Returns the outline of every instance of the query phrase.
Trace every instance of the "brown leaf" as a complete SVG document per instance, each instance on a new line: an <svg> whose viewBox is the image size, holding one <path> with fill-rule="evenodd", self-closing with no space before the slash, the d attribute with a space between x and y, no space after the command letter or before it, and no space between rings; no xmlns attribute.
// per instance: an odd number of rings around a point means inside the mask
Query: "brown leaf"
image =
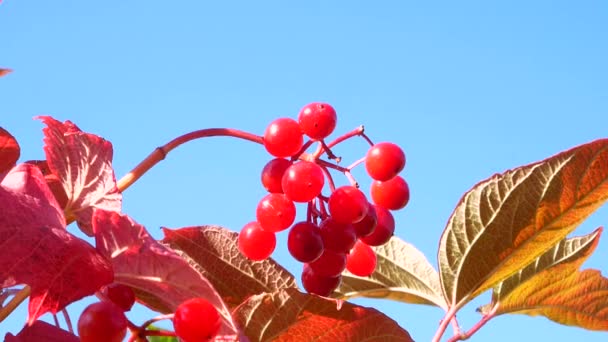
<svg viewBox="0 0 608 342"><path fill-rule="evenodd" d="M234 318L244 330L246 335L253 341L315 341L319 342L354 341L397 341L402 342L413 341L407 331L402 328L394 321L376 309L362 307L346 302L340 302L313 295L301 293L294 288L290 288L273 293L260 294L252 297L236 309L233 313Z"/></svg>
<svg viewBox="0 0 608 342"><path fill-rule="evenodd" d="M251 295L267 292L272 292L285 288L296 287L295 279L288 271L272 260L253 262L240 254L237 243L238 234L218 226L201 226L176 229L163 228L165 238L161 241L179 253L197 268L212 284L228 305L232 307L238 305Z"/></svg>

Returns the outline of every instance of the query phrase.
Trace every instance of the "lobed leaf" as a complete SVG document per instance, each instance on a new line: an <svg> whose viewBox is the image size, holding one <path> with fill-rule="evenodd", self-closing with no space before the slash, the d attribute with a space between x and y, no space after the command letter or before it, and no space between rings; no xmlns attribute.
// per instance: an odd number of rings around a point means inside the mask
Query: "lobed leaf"
<svg viewBox="0 0 608 342"><path fill-rule="evenodd" d="M342 282L335 295L339 298L346 299L357 297L384 298L408 303L434 305L446 309L447 305L443 297L439 280L439 276L437 272L422 253L412 245L394 236L388 243L382 246L373 248L377 255L377 264L375 272L370 277L359 277L347 272L343 274Z"/></svg>
<svg viewBox="0 0 608 342"><path fill-rule="evenodd" d="M18 143L14 137L7 131L4 128L0 127L0 174L1 174L11 169L16 163L19 158L20 154L20 148Z"/></svg>
<svg viewBox="0 0 608 342"><path fill-rule="evenodd" d="M65 230L65 220L62 212L46 184L44 177L38 168L30 164L20 164L11 170L0 183L0 249L0 287L9 287L18 284L28 284L31 288L28 323L32 324L38 317L47 312L57 313L70 303L96 292L100 287L109 283L114 279L109 261L97 252L90 244L72 235Z"/></svg>
<svg viewBox="0 0 608 342"><path fill-rule="evenodd" d="M218 226L201 226L176 229L162 228L166 237L161 241L169 246L196 267L213 285L229 306L233 307L240 304L247 298L253 295L268 292L273 292L281 289L296 287L295 277L277 263L271 259L255 262L248 259L241 254L238 248L238 234Z"/></svg>
<svg viewBox="0 0 608 342"><path fill-rule="evenodd" d="M91 220L95 208L114 211L121 211L122 196L117 187L112 162L113 150L110 142L98 136L83 132L74 124L69 121L62 123L48 116L37 117L48 127L43 129L44 137L44 148L49 169L60 181L67 196L67 203L64 209L69 219L75 218L80 229L89 236L93 235Z"/></svg>
<svg viewBox="0 0 608 342"><path fill-rule="evenodd" d="M413 341L408 332L402 328L394 321L376 309L362 307L346 302L342 302L300 292L294 288L289 288L273 293L267 293L253 296L237 308L233 313L235 319L244 330L249 339L257 341L311 341L324 342L347 341Z"/></svg>
<svg viewBox="0 0 608 342"><path fill-rule="evenodd" d="M519 313L533 316L541 315L561 324L576 326L591 330L603 330L608 331L608 278L603 277L599 271L595 270L578 271L582 264L595 249L598 242L599 231L595 231L592 241L580 246L579 251L555 265L537 273L510 291L501 293L493 308L496 316L507 313Z"/></svg>
<svg viewBox="0 0 608 342"><path fill-rule="evenodd" d="M165 313L173 313L179 304L188 299L196 297L203 297L215 306L223 317L223 324L220 333L224 335L236 335L237 331L228 309L221 298L207 279L193 267L173 251L154 240L142 225L138 224L129 217L115 212L96 209L93 216L93 225L97 247L103 253L112 259L115 275L115 281L129 286L134 289L138 301L154 310Z"/></svg>
<svg viewBox="0 0 608 342"><path fill-rule="evenodd" d="M608 139L603 139L582 145L531 165L520 167L492 177L476 185L464 195L449 220L440 240L438 258L443 291L451 306L459 306L504 280L529 264L572 232L579 224L608 199Z"/></svg>
<svg viewBox="0 0 608 342"><path fill-rule="evenodd" d="M79 342L80 340L77 336L54 325L52 325L43 321L35 321L32 325L24 327L17 335L13 335L8 332L5 336L4 342L32 342L36 341L55 342Z"/></svg>

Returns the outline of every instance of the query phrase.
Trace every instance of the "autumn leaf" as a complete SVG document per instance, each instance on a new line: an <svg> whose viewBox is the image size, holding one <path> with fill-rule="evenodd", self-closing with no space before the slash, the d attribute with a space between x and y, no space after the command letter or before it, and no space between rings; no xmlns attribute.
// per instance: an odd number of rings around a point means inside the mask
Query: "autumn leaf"
<svg viewBox="0 0 608 342"><path fill-rule="evenodd" d="M16 336L9 333L5 336L4 342L37 342L41 341L50 342L80 342L79 338L73 334L60 328L43 321L35 321L32 325L24 327Z"/></svg>
<svg viewBox="0 0 608 342"><path fill-rule="evenodd" d="M4 128L0 127L0 174L4 173L13 167L16 163L19 158L20 154L20 148L15 138L7 131Z"/></svg>
<svg viewBox="0 0 608 342"><path fill-rule="evenodd" d="M217 226L202 226L177 229L162 228L166 237L161 241L178 252L198 269L213 285L223 298L226 303L232 307L238 305L251 295L267 292L272 292L285 288L296 287L295 279L291 274L277 263L271 259L255 262L248 259L240 253L237 242L238 234Z"/></svg>
<svg viewBox="0 0 608 342"><path fill-rule="evenodd" d="M43 175L37 167L29 164L20 164L11 170L0 183L0 206L2 210L0 217L0 287L9 287L18 284L28 284L31 288L28 323L32 324L39 316L47 312L56 313L72 302L92 294L102 286L110 283L113 279L112 269L108 261L86 242L72 235L65 230L65 221L62 210L58 206L45 182Z"/></svg>
<svg viewBox="0 0 608 342"><path fill-rule="evenodd" d="M591 142L561 153L540 162L514 169L494 176L478 184L464 195L449 220L440 242L438 258L443 291L451 306L460 306L525 267L564 238L608 199L608 139Z"/></svg>
<svg viewBox="0 0 608 342"><path fill-rule="evenodd" d="M413 341L407 331L402 328L394 321L376 309L362 307L346 302L342 302L300 292L294 288L289 288L273 293L267 293L253 296L233 311L234 318L244 330L246 335L253 341L310 341L325 342L348 341Z"/></svg>
<svg viewBox="0 0 608 342"><path fill-rule="evenodd" d="M220 333L224 335L235 335L237 331L229 311L222 300L209 281L191 265L173 251L154 240L142 225L138 224L126 215L122 215L116 212L96 209L93 218L93 225L97 247L103 253L112 259L115 273L115 281L130 286L135 290L138 301L154 310L165 313L171 313L175 311L178 305L190 298L199 297L205 298L215 306L223 317L223 324Z"/></svg>
<svg viewBox="0 0 608 342"><path fill-rule="evenodd" d="M98 136L83 132L75 125L69 121L62 123L48 116L42 116L38 117L47 127L43 129L44 135L44 148L49 168L58 178L61 182L68 199L65 209L67 219L75 218L80 229L89 236L93 235L91 224L91 217L95 208L116 211L121 211L122 196L117 188L112 162L113 151L111 143Z"/></svg>
<svg viewBox="0 0 608 342"><path fill-rule="evenodd" d="M31 160L24 162L26 163L34 165L38 167L44 176L46 182L58 203L60 208L65 208L68 202L68 199L64 189L62 183L59 179L50 169L46 160Z"/></svg>
<svg viewBox="0 0 608 342"><path fill-rule="evenodd" d="M343 274L342 282L335 294L336 298L347 299L357 297L384 298L409 303L434 305L446 309L447 305L442 295L438 274L422 253L412 245L394 236L388 243L382 246L373 248L377 255L377 264L375 272L370 277L359 277L347 272Z"/></svg>
<svg viewBox="0 0 608 342"><path fill-rule="evenodd" d="M13 71L10 69L4 68L0 68L0 77L6 76L7 75Z"/></svg>

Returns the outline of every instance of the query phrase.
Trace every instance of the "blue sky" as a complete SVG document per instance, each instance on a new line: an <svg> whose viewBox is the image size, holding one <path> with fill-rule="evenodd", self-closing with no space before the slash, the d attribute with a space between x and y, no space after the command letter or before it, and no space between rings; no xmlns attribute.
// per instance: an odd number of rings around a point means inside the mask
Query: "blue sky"
<svg viewBox="0 0 608 342"><path fill-rule="evenodd" d="M463 193L480 180L498 172L544 158L570 147L607 136L608 116L608 3L601 1L513 1L499 4L485 1L439 2L292 1L226 2L181 1L176 3L142 1L106 2L58 1L30 2L6 0L0 6L0 67L12 67L16 72L0 80L0 124L21 140L23 160L42 158L42 125L31 118L42 113L73 121L83 129L103 136L114 143L116 176L121 177L157 146L189 130L210 127L233 127L261 134L269 121L281 116L295 117L302 106L317 100L333 104L338 113L338 132L345 132L363 123L372 139L394 141L404 148L408 159L404 175L413 193L408 208L397 213L397 235L419 247L435 265L437 243L449 215ZM195 142L178 149L125 193L124 210L160 238L160 226L176 227L216 223L237 230L254 217L256 204L264 194L258 174L269 157L259 145L223 138ZM504 316L491 321L471 341L606 340L607 334L558 325L541 317ZM380 308L407 329L417 341L430 341L443 314L439 309L381 301L357 301ZM608 270L608 244L603 241L585 266ZM350 161L362 156L367 145L355 139L336 151ZM488 299L487 295L463 309L458 317L464 329L469 327L479 318L474 308ZM608 208L602 208L576 231L580 235L608 222ZM25 319L24 306L0 326L0 337L7 331L17 332ZM274 256L296 274L301 268L286 255L284 233ZM130 318L139 323L150 317L145 311L135 311ZM358 180L366 190L370 181L359 173Z"/></svg>

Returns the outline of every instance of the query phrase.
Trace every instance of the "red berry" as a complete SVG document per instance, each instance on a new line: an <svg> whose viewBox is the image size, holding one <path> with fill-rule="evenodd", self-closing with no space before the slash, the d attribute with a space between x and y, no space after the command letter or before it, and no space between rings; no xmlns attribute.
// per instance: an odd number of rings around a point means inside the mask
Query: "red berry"
<svg viewBox="0 0 608 342"><path fill-rule="evenodd" d="M77 329L81 342L121 342L126 335L127 327L127 319L122 309L113 303L106 301L101 301L88 306L81 314L77 324Z"/></svg>
<svg viewBox="0 0 608 342"><path fill-rule="evenodd" d="M346 254L332 251L325 249L320 257L314 261L308 264L318 275L326 277L335 277L341 274L345 270L346 266Z"/></svg>
<svg viewBox="0 0 608 342"><path fill-rule="evenodd" d="M340 275L333 277L327 277L319 275L315 272L312 269L308 264L304 264L301 278L303 286L308 293L315 294L321 296L327 297L340 285L341 279Z"/></svg>
<svg viewBox="0 0 608 342"><path fill-rule="evenodd" d="M335 128L337 119L336 112L331 105L324 103L311 103L302 108L298 116L298 121L302 131L312 139L316 140L320 140L325 138L331 134Z"/></svg>
<svg viewBox="0 0 608 342"><path fill-rule="evenodd" d="M386 181L392 178L402 171L405 165L406 159L404 152L399 146L389 142L381 142L371 147L366 154L365 165L368 174L375 180Z"/></svg>
<svg viewBox="0 0 608 342"><path fill-rule="evenodd" d="M290 230L288 236L288 249L291 255L297 260L304 263L311 262L319 258L323 252L324 248L323 242L319 228L315 224L308 222L297 222Z"/></svg>
<svg viewBox="0 0 608 342"><path fill-rule="evenodd" d="M350 272L357 276L366 277L371 275L375 270L377 261L377 257L375 253L371 247L363 242L357 241L354 247L351 251L347 256L347 260L346 269Z"/></svg>
<svg viewBox="0 0 608 342"><path fill-rule="evenodd" d="M286 169L293 164L292 162L286 159L280 158L275 158L268 162L264 167L262 171L261 177L261 181L264 187L268 192L273 193L283 193L281 182Z"/></svg>
<svg viewBox="0 0 608 342"><path fill-rule="evenodd" d="M378 205L391 210L398 210L404 208L410 200L410 194L409 187L406 181L401 176L397 176L387 181L373 181L371 187L371 197L373 202Z"/></svg>
<svg viewBox="0 0 608 342"><path fill-rule="evenodd" d="M365 194L355 187L351 186L343 186L334 190L334 191L330 196L328 202L329 211L333 219L337 222L347 224L358 222L364 218L368 209L368 202Z"/></svg>
<svg viewBox="0 0 608 342"><path fill-rule="evenodd" d="M299 152L303 145L303 135L299 124L294 120L290 118L279 118L275 120L266 128L263 139L266 150L272 155L276 157L289 157Z"/></svg>
<svg viewBox="0 0 608 342"><path fill-rule="evenodd" d="M374 207L376 212L377 218L377 223L375 228L373 232L369 235L359 239L363 242L371 246L379 246L383 245L389 241L394 234L395 226L395 221L393 216L390 211L385 208L375 205Z"/></svg>
<svg viewBox="0 0 608 342"><path fill-rule="evenodd" d="M216 308L206 300L202 298L192 298L180 304L176 309L173 320L173 324L176 335L184 342L192 342L209 341L219 333L221 322L220 316Z"/></svg>
<svg viewBox="0 0 608 342"><path fill-rule="evenodd" d="M135 295L133 289L129 286L117 283L113 283L101 289L102 294L109 300L121 308L125 311L129 311L133 305L135 301Z"/></svg>
<svg viewBox="0 0 608 342"><path fill-rule="evenodd" d="M272 253L276 246L276 237L274 233L264 230L259 223L254 221L246 224L242 229L238 237L238 244L240 252L246 257L255 261L266 260Z"/></svg>
<svg viewBox="0 0 608 342"><path fill-rule="evenodd" d="M368 202L368 208L367 212L365 216L362 220L358 222L353 224L358 238L364 237L370 235L374 230L376 226L377 222L377 217L374 205Z"/></svg>
<svg viewBox="0 0 608 342"><path fill-rule="evenodd" d="M318 196L321 192L324 185L324 173L320 166L315 163L306 161L300 161L288 167L282 179L282 188L285 194L294 202L307 202Z"/></svg>
<svg viewBox="0 0 608 342"><path fill-rule="evenodd" d="M336 222L332 217L330 217L321 222L320 227L321 236L322 236L325 249L329 249L336 252L347 253L354 245L357 239L356 232L352 224L344 224Z"/></svg>
<svg viewBox="0 0 608 342"><path fill-rule="evenodd" d="M271 232L278 232L287 229L294 222L296 214L296 209L293 202L283 194L272 193L265 196L258 204L256 211L256 219L264 230Z"/></svg>

